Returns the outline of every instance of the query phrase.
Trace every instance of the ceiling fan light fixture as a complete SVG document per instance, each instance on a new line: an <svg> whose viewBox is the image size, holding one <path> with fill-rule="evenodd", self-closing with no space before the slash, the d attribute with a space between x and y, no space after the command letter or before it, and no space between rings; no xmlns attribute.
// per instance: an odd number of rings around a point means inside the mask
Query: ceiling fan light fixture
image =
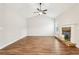
<svg viewBox="0 0 79 59"><path fill-rule="evenodd" d="M42 15L42 12L39 12L39 15Z"/></svg>

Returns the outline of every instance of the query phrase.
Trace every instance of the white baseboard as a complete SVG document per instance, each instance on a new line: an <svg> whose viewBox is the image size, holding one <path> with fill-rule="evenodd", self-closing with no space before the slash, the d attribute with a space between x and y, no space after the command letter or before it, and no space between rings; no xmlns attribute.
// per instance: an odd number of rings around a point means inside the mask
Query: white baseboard
<svg viewBox="0 0 79 59"><path fill-rule="evenodd" d="M15 40L7 43L4 45L0 46L0 49L2 49L11 44L23 38L24 37L26 37L26 35L24 35Z"/></svg>

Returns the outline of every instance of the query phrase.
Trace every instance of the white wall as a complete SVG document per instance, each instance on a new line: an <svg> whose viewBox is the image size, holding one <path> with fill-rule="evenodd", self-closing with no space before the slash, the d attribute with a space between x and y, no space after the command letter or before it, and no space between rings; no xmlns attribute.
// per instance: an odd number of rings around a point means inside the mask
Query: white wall
<svg viewBox="0 0 79 59"><path fill-rule="evenodd" d="M24 4L20 5L22 4L0 4L0 49L3 48L8 45L15 42L16 41L21 38L28 35L29 36L52 36L54 31L54 28L53 19L52 19L49 17L43 15L41 16L37 16L27 19L29 16L30 18L29 13L33 13L28 11L33 10L27 6L29 5Z"/></svg>
<svg viewBox="0 0 79 59"><path fill-rule="evenodd" d="M58 29L57 35L58 33L61 37L61 28L65 26L69 27L67 26L72 27L71 30L71 41L74 43L76 43L76 45L79 49L79 4L76 5L76 6L65 12L61 15L59 17L58 16L56 20L57 20L59 31Z"/></svg>
<svg viewBox="0 0 79 59"><path fill-rule="evenodd" d="M47 16L43 15L40 15L27 19L28 24L27 22L28 35L29 36L52 36L54 33L54 26L53 19Z"/></svg>
<svg viewBox="0 0 79 59"><path fill-rule="evenodd" d="M0 47L2 47L2 44L3 46L5 39L4 41L5 37L5 29L4 31L5 24L4 26L5 23L5 19L4 21L5 15L5 11L4 4L0 4Z"/></svg>
<svg viewBox="0 0 79 59"><path fill-rule="evenodd" d="M6 5L8 4L2 4L4 5L0 5L0 27L4 28L1 30L0 31L0 48L2 48L12 43L25 36L27 36L27 30L26 23L27 25L26 21L26 18L22 18L19 13L20 13L19 8L17 7L20 7L15 5L17 4L10 4ZM1 8L1 6L2 6L2 7ZM19 11L19 12L18 13L18 11Z"/></svg>

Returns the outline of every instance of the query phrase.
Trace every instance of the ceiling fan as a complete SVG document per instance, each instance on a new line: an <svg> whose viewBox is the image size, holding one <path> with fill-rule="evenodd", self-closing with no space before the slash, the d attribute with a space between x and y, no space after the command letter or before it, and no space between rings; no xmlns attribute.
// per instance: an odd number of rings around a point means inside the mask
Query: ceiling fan
<svg viewBox="0 0 79 59"><path fill-rule="evenodd" d="M36 13L40 14L38 15L45 14L46 14L47 9L42 10L41 6L42 4L43 3L39 3L39 8L37 8L37 12L33 12Z"/></svg>

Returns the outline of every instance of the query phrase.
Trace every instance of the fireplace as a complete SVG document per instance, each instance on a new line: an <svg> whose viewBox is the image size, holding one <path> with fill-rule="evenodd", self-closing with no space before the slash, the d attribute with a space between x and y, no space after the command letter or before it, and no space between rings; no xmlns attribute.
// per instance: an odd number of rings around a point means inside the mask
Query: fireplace
<svg viewBox="0 0 79 59"><path fill-rule="evenodd" d="M70 41L71 37L71 27L62 27L62 34L64 35L64 39L67 41Z"/></svg>

